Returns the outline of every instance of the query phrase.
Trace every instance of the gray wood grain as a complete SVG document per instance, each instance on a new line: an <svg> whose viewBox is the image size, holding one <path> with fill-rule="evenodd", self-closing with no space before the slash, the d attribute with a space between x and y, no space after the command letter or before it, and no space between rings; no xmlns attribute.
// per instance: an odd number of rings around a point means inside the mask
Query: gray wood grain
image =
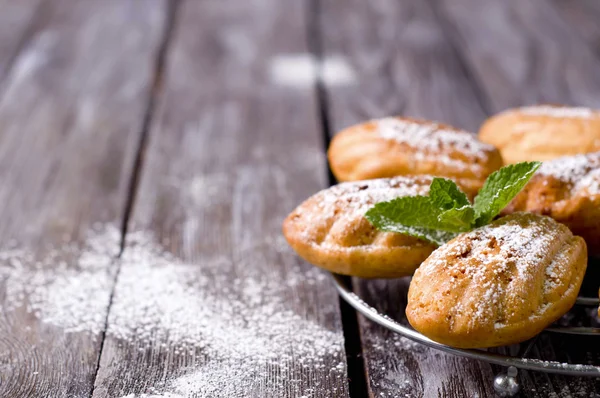
<svg viewBox="0 0 600 398"><path fill-rule="evenodd" d="M543 0L517 1L519 0L503 1L488 0L484 1L464 0L456 1L432 0L447 22L447 33L461 50L489 99L491 112L497 112L505 108L534 103L562 103L600 107L600 75L599 60L577 33L568 26L549 3Z"/></svg>
<svg viewBox="0 0 600 398"><path fill-rule="evenodd" d="M485 1L481 2L466 0L454 1L434 0L446 22L448 32L476 75L489 100L491 110L496 111L529 103L546 102L574 104L596 107L600 106L600 60L585 42L585 35L576 32L549 2L535 0L525 2L513 1ZM524 387L521 396L528 397L544 397L554 394L558 397L585 396L598 396L600 392L600 380L553 376L532 372L520 372ZM541 336L532 352L537 358L580 363L600 364L600 350L587 338L549 334ZM590 258L589 268L593 268L597 263ZM591 280L597 280L597 276L592 275ZM598 290L596 281L593 291Z"/></svg>
<svg viewBox="0 0 600 398"><path fill-rule="evenodd" d="M571 27L571 29L578 33L588 44L597 55L600 55L600 24L597 22L600 21L600 3L593 0L579 0L575 1L557 0L547 0L551 3L554 4L560 15Z"/></svg>
<svg viewBox="0 0 600 398"><path fill-rule="evenodd" d="M15 58L19 52L31 38L31 34L35 29L36 22L39 20L43 11L43 7L40 7L41 0L25 0L21 1L3 0L0 3L0 35L0 83L8 72Z"/></svg>
<svg viewBox="0 0 600 398"><path fill-rule="evenodd" d="M320 1L320 19L323 57L322 68L326 69L333 59L340 59L354 71L356 80L345 85L340 84L323 73L329 106L329 118L333 132L365 119L397 114L434 119L470 129L475 129L485 116L476 87L447 40L427 2L415 0L392 1L380 0L367 2L356 0ZM447 355L412 343L359 316L364 358L370 395L374 397L450 397L491 396L492 369L489 365ZM403 317L408 281L369 281L354 279L354 287L358 294L376 308L397 319Z"/></svg>
<svg viewBox="0 0 600 398"><path fill-rule="evenodd" d="M1 205L0 246L0 397L89 397L98 363L100 345L113 281L113 259L119 251L120 235L119 228L138 138L151 86L153 65L160 38L164 1L97 0L79 2L55 1L44 4L44 17L36 21L10 69L0 101L0 201ZM2 21L8 8L16 19L27 20L26 1L2 5ZM3 61L11 52L3 41L0 52Z"/></svg>
<svg viewBox="0 0 600 398"><path fill-rule="evenodd" d="M327 274L301 261L286 244L280 232L282 218L305 198L325 186L325 167L314 92L315 72L305 46L305 2L192 0L181 3L166 62L163 91L151 130L141 180L109 320L94 397L140 396L147 394L189 397L348 397L344 349L338 299Z"/></svg>
<svg viewBox="0 0 600 398"><path fill-rule="evenodd" d="M364 119L399 114L441 120L473 131L486 116L476 89L472 86L468 72L458 59L426 2L407 0L399 1L379 0L366 4L356 1L333 1L321 1L321 26L323 35L324 67L331 71L325 75L326 83L331 99L330 108L334 131ZM357 78L341 85L334 76L341 69L338 65L347 65Z"/></svg>
<svg viewBox="0 0 600 398"><path fill-rule="evenodd" d="M330 105L329 115L334 131L361 119L395 113L429 117L473 129L484 115L477 103L492 111L535 101L581 103L594 106L598 99L596 59L582 41L564 23L552 9L538 2L460 1L434 2L434 14L427 4L405 1L399 3L377 2L368 5L343 2L349 10L344 14L344 5L323 1L324 69L328 58L340 53L347 57L359 76L358 84L344 88L325 82ZM361 320L361 329L372 396L462 396L489 395L492 371L484 365L445 364L446 357L393 337L380 328ZM523 372L520 377L524 386L523 396L589 396L597 390L597 381L550 376L541 373ZM361 281L355 284L359 293L378 308L401 320L406 282ZM533 354L546 359L595 361L589 342L576 344L577 340L543 335ZM427 71L444 64L444 69L428 75ZM412 26L417 26L419 34L412 34ZM456 108L472 116L460 116ZM392 343L402 348L391 348Z"/></svg>

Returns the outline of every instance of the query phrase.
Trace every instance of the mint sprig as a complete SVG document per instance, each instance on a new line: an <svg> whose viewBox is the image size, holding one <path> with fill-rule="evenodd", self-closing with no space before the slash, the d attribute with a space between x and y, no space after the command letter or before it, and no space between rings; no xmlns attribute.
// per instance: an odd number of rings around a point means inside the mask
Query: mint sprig
<svg viewBox="0 0 600 398"><path fill-rule="evenodd" d="M518 193L522 190L538 168L539 168L542 162L523 162L506 166L491 174L486 180L482 188L474 200L474 207L476 218L476 226L481 226L489 223L503 208L507 206Z"/></svg>
<svg viewBox="0 0 600 398"><path fill-rule="evenodd" d="M429 197L423 196L414 196L410 197L401 197L388 202L382 202L376 205L378 211L372 211L375 207L367 212L367 219L379 229L386 231L406 234L439 244L453 238L456 235L452 232L443 230L444 224L440 224L438 220L438 216L441 212L432 204Z"/></svg>
<svg viewBox="0 0 600 398"><path fill-rule="evenodd" d="M441 178L434 178L430 186L430 191L429 196L433 204L442 209L446 210L458 207L462 207L470 204L470 203L467 197L452 180Z"/></svg>
<svg viewBox="0 0 600 398"><path fill-rule="evenodd" d="M524 162L504 167L491 174L471 205L467 197L452 180L435 177L430 185L429 196L420 196L402 197L386 202L378 203L365 214L366 218L379 230L406 234L420 238L439 245L443 244L457 235L488 223L492 221L500 212L522 189L540 166L542 162Z"/></svg>

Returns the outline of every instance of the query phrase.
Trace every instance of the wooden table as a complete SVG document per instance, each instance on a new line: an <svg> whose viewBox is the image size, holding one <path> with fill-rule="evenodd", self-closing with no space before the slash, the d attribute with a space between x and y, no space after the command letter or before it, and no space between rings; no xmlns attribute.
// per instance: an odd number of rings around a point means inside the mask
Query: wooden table
<svg viewBox="0 0 600 398"><path fill-rule="evenodd" d="M340 301L327 274L301 261L287 246L280 233L281 219L306 197L329 184L324 151L331 135L345 126L368 118L397 114L435 119L474 131L485 117L508 107L540 102L553 102L600 107L600 3L594 0L247 0L0 0L0 388L0 397L394 397L489 397L496 367L435 352L385 331L359 316ZM600 382L521 371L522 397L598 397ZM531 354L539 358L599 363L598 340L570 340L542 334ZM353 281L354 289L369 302L394 317L401 318L408 281Z"/></svg>

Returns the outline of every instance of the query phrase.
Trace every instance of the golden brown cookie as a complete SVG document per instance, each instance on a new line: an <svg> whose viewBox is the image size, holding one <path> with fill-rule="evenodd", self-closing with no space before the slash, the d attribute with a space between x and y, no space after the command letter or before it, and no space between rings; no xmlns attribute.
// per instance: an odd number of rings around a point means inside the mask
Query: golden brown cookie
<svg viewBox="0 0 600 398"><path fill-rule="evenodd" d="M600 152L589 154L564 157L543 163L540 168L525 187L503 211L503 215L521 211L525 211L549 216L568 226L575 235L582 236L586 241L589 253L595 255L600 254Z"/></svg>
<svg viewBox="0 0 600 398"><path fill-rule="evenodd" d="M471 133L444 124L399 117L391 117L370 121L350 127L342 131L333 138L328 153L329 162L333 173L339 181L352 181L406 175L418 175L425 174L450 178L455 180L472 195L480 189L488 175L502 166L501 156L495 147L481 142Z"/></svg>
<svg viewBox="0 0 600 398"><path fill-rule="evenodd" d="M413 237L401 234L379 231L363 216L374 204L404 196L427 195L432 178L427 175L417 177L400 177L343 183L322 191L309 198L292 212L283 222L283 232L288 242L299 255L310 263L336 273L368 278L391 278L411 275L418 266L435 249L434 245Z"/></svg>
<svg viewBox="0 0 600 398"><path fill-rule="evenodd" d="M499 149L506 164L535 160L544 161L563 156L600 151L600 112L588 108L547 105L540 105L507 110L488 119L481 127L479 133L479 140L494 145Z"/></svg>
<svg viewBox="0 0 600 398"><path fill-rule="evenodd" d="M568 311L576 301L587 264L586 245L582 238L573 235L568 228L547 217L526 213L517 213L497 220L488 225L461 235L437 249L416 271L409 289L406 314L410 323L415 329L433 340L455 347L468 348L479 348L506 345L524 341L536 335Z"/></svg>

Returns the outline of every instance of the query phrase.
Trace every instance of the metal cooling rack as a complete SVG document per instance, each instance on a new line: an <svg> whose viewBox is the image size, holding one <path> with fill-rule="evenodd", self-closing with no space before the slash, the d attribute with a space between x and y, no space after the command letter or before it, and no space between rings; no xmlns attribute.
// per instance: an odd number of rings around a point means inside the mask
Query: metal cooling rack
<svg viewBox="0 0 600 398"><path fill-rule="evenodd" d="M508 369L497 375L494 380L494 390L502 397L511 397L516 395L520 388L517 377L518 369L522 369L571 376L600 377L600 366L581 364L573 364L527 358L528 354L535 342L535 338L526 343L525 348L518 356L512 356L476 349L458 349L434 341L409 327L403 325L376 310L354 293L340 275L332 274L335 285L341 297L356 310L370 320L390 330L414 341L435 349L451 354L483 361L493 364L502 366ZM554 325L544 330L549 332L585 335L595 335L600 334L600 328L589 327L567 326ZM598 306L600 300L593 298L579 297L575 306Z"/></svg>

